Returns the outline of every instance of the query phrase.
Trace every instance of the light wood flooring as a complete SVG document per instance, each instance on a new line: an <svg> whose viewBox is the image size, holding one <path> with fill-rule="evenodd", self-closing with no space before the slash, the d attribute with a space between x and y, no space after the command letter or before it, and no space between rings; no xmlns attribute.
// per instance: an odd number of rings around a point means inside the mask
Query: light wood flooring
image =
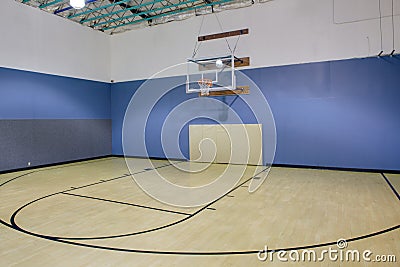
<svg viewBox="0 0 400 267"><path fill-rule="evenodd" d="M233 190L210 204L197 207L185 208L167 205L154 199L141 190L132 178L123 158L111 157L100 159L10 173L0 175L0 266L400 266L400 202L394 191L400 192L400 174L389 174L295 168L272 167L266 180L256 192L248 193L248 186L251 178L266 167L247 166L241 179ZM397 263L355 262L325 260L317 262L292 261L282 262L275 258L264 262L258 260L257 254L267 246L269 250L292 249L300 252L304 249L313 249L317 254L329 249L337 249L335 242L339 239L347 240L347 250L372 250L372 260L375 255L395 255ZM191 175L177 170L169 161L153 160L154 167L145 159L128 159L134 175L152 178L158 171L170 181L186 187L211 183L213 174L223 173L226 164L213 164L203 172ZM180 162L184 166L192 163Z"/></svg>

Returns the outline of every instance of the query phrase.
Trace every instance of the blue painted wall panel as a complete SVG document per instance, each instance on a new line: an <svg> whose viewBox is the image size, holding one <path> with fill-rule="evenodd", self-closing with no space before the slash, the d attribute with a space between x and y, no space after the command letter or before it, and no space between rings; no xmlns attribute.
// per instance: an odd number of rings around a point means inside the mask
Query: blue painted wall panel
<svg viewBox="0 0 400 267"><path fill-rule="evenodd" d="M106 83L37 73L25 71L4 68L0 68L0 119L111 119L110 98L110 84Z"/></svg>
<svg viewBox="0 0 400 267"><path fill-rule="evenodd" d="M303 165L376 169L400 169L400 139L395 137L400 135L400 108L398 104L400 99L400 87L398 82L400 73L400 61L395 58L368 58L320 63L316 63L252 70L247 71L248 75L260 86L267 97L271 106L276 120L278 141L275 163Z"/></svg>
<svg viewBox="0 0 400 267"><path fill-rule="evenodd" d="M297 65L252 69L244 71L261 89L268 100L274 115L277 129L277 147L275 163L312 166L354 168L400 170L400 82L400 59L385 57L302 64ZM159 133L165 115L175 106L190 97L183 90L174 91L157 105L148 124L151 133L147 138L150 156L163 157ZM121 141L121 128L124 111L132 95L142 82L138 81L112 85L112 106L113 134L113 154L122 154ZM232 106L238 111L245 123L254 123L254 118L240 101ZM180 144L184 155L188 156L188 128L184 127L180 135ZM228 104L233 98L228 96L226 100Z"/></svg>
<svg viewBox="0 0 400 267"><path fill-rule="evenodd" d="M112 127L112 154L117 155L122 155L122 127L125 111L128 105L131 98L135 92L138 87L142 84L142 81L135 81L131 82L127 82L111 84L111 101Z"/></svg>
<svg viewBox="0 0 400 267"><path fill-rule="evenodd" d="M254 69L250 69L245 71L259 86L270 103L276 122L277 130L277 147L275 163L317 166L399 170L400 146L400 104L400 88L399 84L400 60L396 57L358 59ZM124 113L131 97L143 81L110 84L29 72L0 68L0 119L6 120L15 119L37 119L112 119L112 154L122 154L121 134ZM147 140L150 156L163 157L160 138L160 130L166 116L176 105L194 96L186 94L183 88L177 88L165 96L156 106L150 117L147 127ZM232 106L241 116L245 123L255 123L251 113L244 103L238 99ZM184 156L188 158L188 129L187 125L181 129L179 142ZM198 119L190 123L213 123L205 119ZM226 97L223 101L230 103L235 97ZM216 113L223 118L224 114L216 108ZM142 115L138 109L138 116Z"/></svg>
<svg viewBox="0 0 400 267"><path fill-rule="evenodd" d="M17 70L0 68L0 152L0 171L27 167L27 162L34 166L63 162L107 155L111 155L111 88L111 84Z"/></svg>

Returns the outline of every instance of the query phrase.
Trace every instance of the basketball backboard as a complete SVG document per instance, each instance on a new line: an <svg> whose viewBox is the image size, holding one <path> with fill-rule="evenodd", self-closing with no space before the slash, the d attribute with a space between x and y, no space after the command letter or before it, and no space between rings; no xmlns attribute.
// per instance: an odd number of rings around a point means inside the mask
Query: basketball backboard
<svg viewBox="0 0 400 267"><path fill-rule="evenodd" d="M211 80L212 84L210 87L209 91L234 90L236 89L235 63L235 59L234 55L224 55L226 56L221 56L201 58L191 58L187 59L187 69L186 92L189 93L197 93L201 92L199 81L206 80Z"/></svg>

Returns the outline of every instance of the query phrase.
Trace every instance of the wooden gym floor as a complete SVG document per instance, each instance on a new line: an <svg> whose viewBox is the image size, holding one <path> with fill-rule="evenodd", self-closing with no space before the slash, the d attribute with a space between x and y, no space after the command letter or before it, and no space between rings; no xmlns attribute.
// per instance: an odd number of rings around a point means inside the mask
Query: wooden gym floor
<svg viewBox="0 0 400 267"><path fill-rule="evenodd" d="M110 157L101 159L5 174L0 176L0 266L257 266L396 266L400 260L400 202L397 194L400 190L400 174L390 174L310 169L273 167L263 185L253 194L248 193L249 178L266 167L248 166L241 180L236 188L212 204L196 208L182 208L169 206L155 200L140 190L130 175L123 158ZM258 261L257 254L266 246L270 249L312 249L319 253L330 248L337 248L337 239L347 239L347 249L364 251L371 250L374 255L395 255L397 263L331 261L328 257L320 262L282 261L276 260ZM158 170L176 182L185 185L210 182L209 175L184 176L166 161L153 161ZM155 171L144 159L128 159L134 163L136 175L153 176ZM224 168L224 164L214 164L207 171L219 174Z"/></svg>

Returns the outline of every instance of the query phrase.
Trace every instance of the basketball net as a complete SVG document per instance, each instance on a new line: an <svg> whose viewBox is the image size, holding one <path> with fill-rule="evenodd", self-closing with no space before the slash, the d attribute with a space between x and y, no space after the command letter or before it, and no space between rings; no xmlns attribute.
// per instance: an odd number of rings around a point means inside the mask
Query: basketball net
<svg viewBox="0 0 400 267"><path fill-rule="evenodd" d="M203 96L208 96L210 91L210 89L213 83L211 79L202 79L198 81L198 84L200 88L200 95Z"/></svg>

